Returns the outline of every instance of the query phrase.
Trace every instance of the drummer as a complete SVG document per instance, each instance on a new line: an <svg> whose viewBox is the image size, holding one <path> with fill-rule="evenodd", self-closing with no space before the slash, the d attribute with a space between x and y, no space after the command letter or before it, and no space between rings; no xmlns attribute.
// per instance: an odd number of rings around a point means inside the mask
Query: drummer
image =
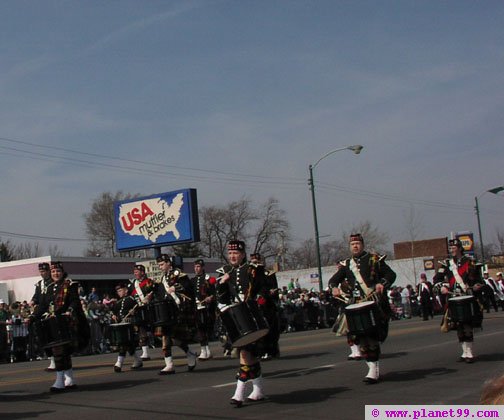
<svg viewBox="0 0 504 420"><path fill-rule="evenodd" d="M48 287L44 298L41 299L33 315L38 320L46 318L65 316L69 317L69 328L73 329L72 342L52 347L51 349L55 359L56 375L56 381L50 389L51 392L63 392L63 391L76 388L73 372L71 355L73 351L86 347L89 341L89 327L85 316L83 312L78 292L79 284L69 278L63 267L62 263L58 262L54 262L50 265L52 282Z"/></svg>
<svg viewBox="0 0 504 420"><path fill-rule="evenodd" d="M443 262L434 277L434 282L437 283L448 281L441 287L441 293L447 296L453 297L469 295L477 295L484 283L482 279L481 272L474 260L465 255L461 241L458 239L452 239L448 241L449 258ZM462 348L462 354L459 359L460 362L472 363L474 359L473 347L474 337L473 329L481 327L483 316L479 305L473 305L476 312L471 323L457 323L453 326L457 331L457 335Z"/></svg>
<svg viewBox="0 0 504 420"><path fill-rule="evenodd" d="M41 303L45 298L46 293L49 286L52 283L50 267L49 263L46 262L38 264L38 268L41 278L35 285L35 291L33 296L30 302L30 306L33 308ZM56 369L54 357L50 348L46 348L45 352L50 361L49 366L45 370L49 372L55 371Z"/></svg>
<svg viewBox="0 0 504 420"><path fill-rule="evenodd" d="M128 295L128 286L124 283L119 283L115 288L117 294L119 299L112 308L112 321L115 323L130 322L130 317L134 317L134 311L137 306L137 302L133 297ZM128 344L119 346L118 351L119 352L117 361L114 366L114 372L119 373L122 371L122 367L127 353L134 357L134 362L133 366L137 366L142 364L140 354L140 350L136 349L138 342L138 336L135 334L132 341ZM139 329L138 328L135 324L135 329Z"/></svg>
<svg viewBox="0 0 504 420"><path fill-rule="evenodd" d="M264 345L264 353L261 360L269 360L280 356L279 342L280 336L280 330L278 310L279 300L279 291L278 284L275 272L264 269L265 277L264 287L257 300L261 312L267 321L269 326L269 331L262 342ZM258 252L250 254L250 263L263 266L262 255Z"/></svg>
<svg viewBox="0 0 504 420"><path fill-rule="evenodd" d="M216 294L215 283L216 279L205 272L205 263L203 259L196 259L194 262L194 269L195 277L191 279L196 299L197 310L196 315L196 322L201 350L198 359L204 361L213 358L209 347L209 339L212 337L216 318L216 303L215 294Z"/></svg>
<svg viewBox="0 0 504 420"><path fill-rule="evenodd" d="M265 279L264 266L247 263L244 241L233 240L228 243L227 249L228 263L216 271L222 275L218 278L217 291L217 297L219 309L224 311L225 307L237 302L243 302L249 300L256 300L259 293L264 287ZM261 357L260 350L255 342L239 349L240 368L237 374L237 382L235 392L231 399L230 403L240 408L245 400L246 383L251 380L253 388L252 393L246 398L251 401L259 401L264 399L262 375L259 357Z"/></svg>
<svg viewBox="0 0 504 420"><path fill-rule="evenodd" d="M188 343L196 339L196 327L195 316L196 308L194 294L190 279L187 275L180 270L173 267L171 257L166 254L162 254L156 259L159 268L162 272L162 277L159 283L155 284L154 302L161 301L166 301L170 304L176 306L176 311L178 319L175 325L168 325L160 327L162 334L162 349L166 366L158 373L161 375L167 375L175 373L172 354L172 349L174 342L186 353L187 359L188 371L193 371L196 366L197 354L190 350Z"/></svg>
<svg viewBox="0 0 504 420"><path fill-rule="evenodd" d="M388 334L388 324L391 312L386 292L396 279L396 274L385 262L385 257L364 250L364 240L361 234L350 234L349 243L351 257L340 262L341 268L329 279L329 286L332 290L332 295L338 299L344 299L351 303L355 303L372 300L377 302L381 316L376 334L354 336L350 330L347 336L350 345L358 345L360 353L365 359L369 370L363 381L369 384L376 384L379 379L379 360L381 351L380 343L385 341ZM347 288L348 294L345 295L343 285Z"/></svg>
<svg viewBox="0 0 504 420"><path fill-rule="evenodd" d="M130 280L129 293L136 301L141 309L145 309L151 300L154 288L154 284L152 280L147 277L145 266L141 264L136 264L133 269L134 279ZM131 367L134 369L140 369L143 365L143 361L150 360L148 343L149 341L149 332L150 326L145 324L139 325L139 343L142 349L142 351L140 363L136 363Z"/></svg>

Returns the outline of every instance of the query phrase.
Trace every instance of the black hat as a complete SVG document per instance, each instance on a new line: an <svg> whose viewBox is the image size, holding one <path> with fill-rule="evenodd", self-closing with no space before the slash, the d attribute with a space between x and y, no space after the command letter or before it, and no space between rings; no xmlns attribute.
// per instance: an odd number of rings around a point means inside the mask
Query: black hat
<svg viewBox="0 0 504 420"><path fill-rule="evenodd" d="M245 243L242 241L236 240L232 240L228 242L228 247L227 247L229 251L234 250L245 252Z"/></svg>
<svg viewBox="0 0 504 420"><path fill-rule="evenodd" d="M146 271L145 266L140 264L136 264L134 267L134 270L139 270L143 272L145 272Z"/></svg>
<svg viewBox="0 0 504 420"><path fill-rule="evenodd" d="M61 262L57 261L53 262L51 262L51 270L54 269L59 269L64 270L63 265Z"/></svg>
<svg viewBox="0 0 504 420"><path fill-rule="evenodd" d="M49 270L50 268L50 267L49 263L39 263L38 265L38 269L41 270Z"/></svg>
<svg viewBox="0 0 504 420"><path fill-rule="evenodd" d="M359 233L352 233L349 238L349 242L356 241L361 241L359 242L364 243L364 240L361 234Z"/></svg>
<svg viewBox="0 0 504 420"><path fill-rule="evenodd" d="M127 284L123 282L118 283L115 287L115 290L118 290L124 288L128 288Z"/></svg>
<svg viewBox="0 0 504 420"><path fill-rule="evenodd" d="M167 254L161 254L160 256L156 258L156 262L165 262L172 263L172 261L171 257Z"/></svg>
<svg viewBox="0 0 504 420"><path fill-rule="evenodd" d="M205 264L204 260L202 259L197 259L194 261L194 265L199 265L204 266Z"/></svg>
<svg viewBox="0 0 504 420"><path fill-rule="evenodd" d="M457 246L459 248L463 249L462 243L459 239L455 238L456 239L450 239L448 242L448 246Z"/></svg>

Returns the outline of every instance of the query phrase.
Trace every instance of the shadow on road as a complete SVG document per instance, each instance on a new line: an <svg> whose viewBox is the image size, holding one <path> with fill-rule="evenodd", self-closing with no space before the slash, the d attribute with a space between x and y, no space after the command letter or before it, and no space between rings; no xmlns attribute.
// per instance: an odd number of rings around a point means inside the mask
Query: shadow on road
<svg viewBox="0 0 504 420"><path fill-rule="evenodd" d="M269 371L266 373L262 375L272 379L279 378L297 378L314 374L325 371L333 368L327 367L320 367L318 368L312 368L300 369L292 370L294 369L286 370Z"/></svg>
<svg viewBox="0 0 504 420"><path fill-rule="evenodd" d="M384 359L395 358L404 356L408 355L408 352L397 352L395 353L384 353L380 355L380 359Z"/></svg>
<svg viewBox="0 0 504 420"><path fill-rule="evenodd" d="M298 404L315 403L324 401L339 393L350 391L350 388L344 387L334 387L330 388L316 388L299 390L285 394L277 394L269 395L267 402L270 402L280 404Z"/></svg>
<svg viewBox="0 0 504 420"><path fill-rule="evenodd" d="M139 380L128 380L126 379L121 381L119 377L118 380L106 382L102 382L90 384L78 385L78 389L74 391L68 391L77 393L89 391L108 391L112 389L116 390L125 389L148 384L159 382L158 378ZM123 374L119 374L116 376L120 376Z"/></svg>
<svg viewBox="0 0 504 420"><path fill-rule="evenodd" d="M325 352L320 352L318 353L307 353L292 355L285 356L281 356L277 359L272 359L275 360L288 360L305 359L309 357L319 357L327 355L333 353Z"/></svg>
<svg viewBox="0 0 504 420"><path fill-rule="evenodd" d="M430 369L419 369L404 371L397 371L388 373L382 376L383 381L390 382L398 381L396 382L419 380L427 378L425 377L442 375L459 372L455 369L439 368L432 368Z"/></svg>
<svg viewBox="0 0 504 420"><path fill-rule="evenodd" d="M476 362L489 362L504 361L504 354L502 353L495 353L493 354L487 354L477 355L476 358Z"/></svg>
<svg viewBox="0 0 504 420"><path fill-rule="evenodd" d="M2 418L11 420L12 419L18 419L37 418L41 416L41 415L55 413L54 411L37 411L35 412L31 412L9 413L2 413Z"/></svg>

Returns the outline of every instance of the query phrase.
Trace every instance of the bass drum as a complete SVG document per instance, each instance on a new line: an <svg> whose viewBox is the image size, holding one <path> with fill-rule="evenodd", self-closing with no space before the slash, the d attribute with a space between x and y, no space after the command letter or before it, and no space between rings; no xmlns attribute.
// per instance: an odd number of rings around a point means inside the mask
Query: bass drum
<svg viewBox="0 0 504 420"><path fill-rule="evenodd" d="M177 314L178 310L176 304L172 301L166 300L151 302L151 313L153 320L152 324L157 327L160 326L171 326L177 324Z"/></svg>
<svg viewBox="0 0 504 420"><path fill-rule="evenodd" d="M61 346L72 343L72 328L69 316L65 315L56 315L41 320L35 323L35 327L37 330L37 336L39 340L39 343L42 347L47 348Z"/></svg>
<svg viewBox="0 0 504 420"><path fill-rule="evenodd" d="M114 347L127 346L132 345L135 341L135 336L134 325L130 323L119 323L115 324L110 324L109 329L110 338L109 336L110 345Z"/></svg>
<svg viewBox="0 0 504 420"><path fill-rule="evenodd" d="M233 347L242 347L255 342L267 335L269 331L269 325L260 312L256 303L252 301L247 301L231 305L221 312L220 316Z"/></svg>

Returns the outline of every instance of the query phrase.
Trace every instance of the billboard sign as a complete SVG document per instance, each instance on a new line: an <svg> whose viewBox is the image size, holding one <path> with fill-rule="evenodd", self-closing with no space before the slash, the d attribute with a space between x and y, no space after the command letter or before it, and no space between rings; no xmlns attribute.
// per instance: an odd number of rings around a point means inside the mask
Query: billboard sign
<svg viewBox="0 0 504 420"><path fill-rule="evenodd" d="M116 247L118 251L126 251L196 242L200 240L197 200L196 189L186 189L115 202L114 207L114 212L116 239Z"/></svg>

